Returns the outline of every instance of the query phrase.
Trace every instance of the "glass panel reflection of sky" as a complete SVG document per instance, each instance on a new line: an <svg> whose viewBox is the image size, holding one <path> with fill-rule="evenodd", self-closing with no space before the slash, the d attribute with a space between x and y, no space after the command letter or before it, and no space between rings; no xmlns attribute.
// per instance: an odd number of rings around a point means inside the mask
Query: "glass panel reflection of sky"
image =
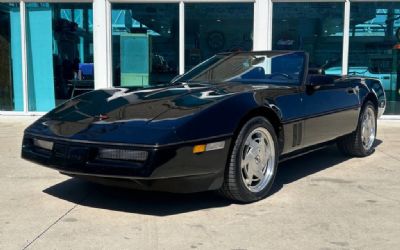
<svg viewBox="0 0 400 250"><path fill-rule="evenodd" d="M113 35L121 34L126 32L125 17L125 12L128 10L112 10L112 29ZM138 21L133 18L132 19L132 24L131 28L149 28L144 24L142 24ZM150 29L146 31L148 32L147 33L152 36L160 36L160 34Z"/></svg>

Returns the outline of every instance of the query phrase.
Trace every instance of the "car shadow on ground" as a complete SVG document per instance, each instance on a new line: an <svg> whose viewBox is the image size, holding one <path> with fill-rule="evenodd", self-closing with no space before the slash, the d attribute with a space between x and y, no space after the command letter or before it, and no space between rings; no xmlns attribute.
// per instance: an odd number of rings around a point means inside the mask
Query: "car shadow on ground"
<svg viewBox="0 0 400 250"><path fill-rule="evenodd" d="M222 198L213 192L207 192L191 194L176 194L157 192L140 191L100 185L75 178L71 178L46 189L43 192L58 198L72 202L83 206L106 209L116 211L142 214L158 216L166 216L213 208L217 208L229 206L232 202ZM282 187L302 178L335 166L349 159L340 153L335 146L331 146L294 159L285 161L280 164L274 185L271 191L271 195L277 193ZM377 140L376 147L382 142Z"/></svg>

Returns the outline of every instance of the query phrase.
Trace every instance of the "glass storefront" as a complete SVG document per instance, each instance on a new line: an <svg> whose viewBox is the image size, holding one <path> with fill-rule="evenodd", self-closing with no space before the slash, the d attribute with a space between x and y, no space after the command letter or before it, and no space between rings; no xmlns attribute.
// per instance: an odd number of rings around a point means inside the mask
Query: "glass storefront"
<svg viewBox="0 0 400 250"><path fill-rule="evenodd" d="M174 77L178 74L179 60L179 7L177 3L167 4L162 3L158 4L150 3L152 4L112 4L112 40L113 86L147 86L170 81Z"/></svg>
<svg viewBox="0 0 400 250"><path fill-rule="evenodd" d="M185 6L185 70L187 71L200 62L219 52L246 51L250 51L253 46L253 3L187 3Z"/></svg>
<svg viewBox="0 0 400 250"><path fill-rule="evenodd" d="M384 86L388 102L385 114L400 114L400 23L400 2L378 2L361 3L352 3L351 8L349 64L349 75L361 75L380 79Z"/></svg>
<svg viewBox="0 0 400 250"><path fill-rule="evenodd" d="M121 86L145 87L168 82L179 73L179 69L187 71L200 62L219 52L250 51L255 43L258 50L266 49L271 45L273 50L304 50L310 54L310 67L323 69L326 74L340 74L358 75L377 78L383 82L388 102L385 115L400 115L400 1L329 1L298 1L276 0L271 4L266 4L267 0L252 2L235 2L204 0L179 2L171 0L149 2L112 1L110 5L97 0L92 3L50 2L32 0L25 3L25 23L21 23L20 3L0 2L0 111L35 112L44 112L77 95L100 87ZM343 39L344 29L350 23L349 49L348 60L348 72L343 72L343 48L347 48L347 39ZM350 6L350 19L344 19L345 6ZM112 16L104 17L110 11ZM96 56L97 67L93 64ZM23 35L20 30L27 30ZM254 36L253 30L259 32ZM93 38L93 28L96 34ZM94 77L96 71L96 84Z"/></svg>
<svg viewBox="0 0 400 250"><path fill-rule="evenodd" d="M20 15L19 3L0 3L0 111L23 111L22 71L21 66L21 48Z"/></svg>
<svg viewBox="0 0 400 250"><path fill-rule="evenodd" d="M75 95L84 91L94 89L93 43L92 28L92 4L58 3L26 3L26 24L28 83L28 101L29 111L47 111L62 102L71 98Z"/></svg>
<svg viewBox="0 0 400 250"><path fill-rule="evenodd" d="M284 50L303 50L309 53L310 57L310 67L322 68L327 69L335 66L336 73L341 74L343 38L344 3L273 3L273 45L273 49Z"/></svg>

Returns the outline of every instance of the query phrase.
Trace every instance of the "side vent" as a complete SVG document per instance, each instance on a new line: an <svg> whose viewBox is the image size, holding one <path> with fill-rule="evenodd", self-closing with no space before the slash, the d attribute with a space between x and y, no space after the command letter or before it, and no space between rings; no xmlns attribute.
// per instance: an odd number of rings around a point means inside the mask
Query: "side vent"
<svg viewBox="0 0 400 250"><path fill-rule="evenodd" d="M293 126L293 136L292 147L295 147L300 145L302 141L302 133L303 129L302 128L302 123L295 123Z"/></svg>

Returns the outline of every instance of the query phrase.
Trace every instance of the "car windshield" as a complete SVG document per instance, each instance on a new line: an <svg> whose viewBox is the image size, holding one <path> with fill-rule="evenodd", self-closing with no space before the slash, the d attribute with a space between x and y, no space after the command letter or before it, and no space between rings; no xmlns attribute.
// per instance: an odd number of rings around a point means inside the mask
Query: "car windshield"
<svg viewBox="0 0 400 250"><path fill-rule="evenodd" d="M305 55L303 52L292 52L272 51L270 52L249 52L225 54L218 54L201 63L183 75L178 77L172 81L173 83L180 82L190 83L199 82L209 83L230 82L237 82L253 84L265 84L288 85L300 85L304 75Z"/></svg>

